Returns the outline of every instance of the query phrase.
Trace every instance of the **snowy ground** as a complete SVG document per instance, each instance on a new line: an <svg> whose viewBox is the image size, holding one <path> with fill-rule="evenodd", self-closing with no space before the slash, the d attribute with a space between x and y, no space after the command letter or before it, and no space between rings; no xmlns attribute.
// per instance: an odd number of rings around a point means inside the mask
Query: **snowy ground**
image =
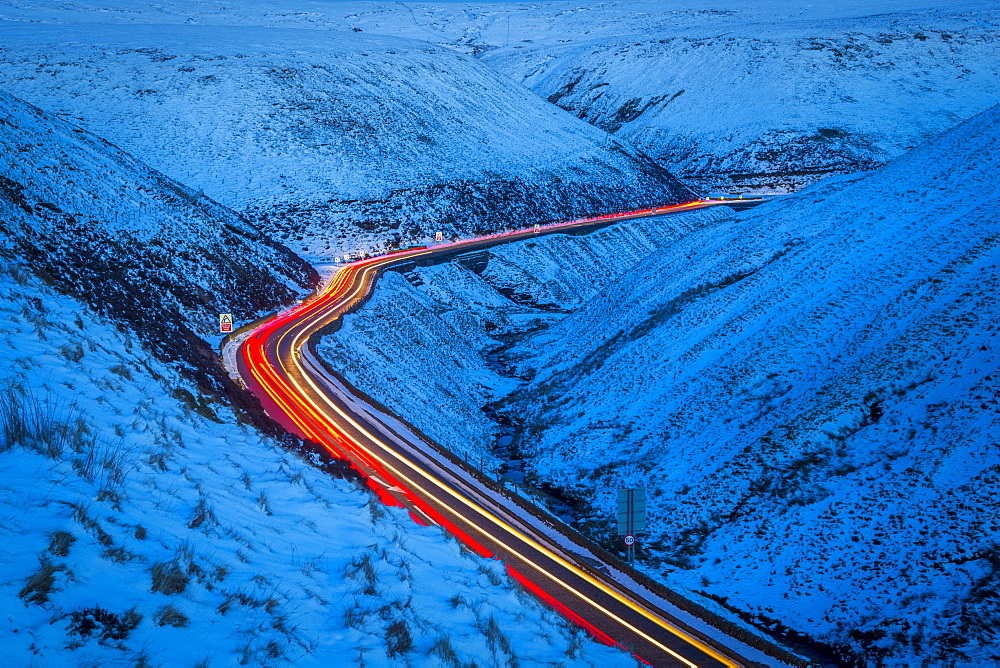
<svg viewBox="0 0 1000 668"><path fill-rule="evenodd" d="M812 3L729 0L608 2L438 3L252 1L239 3L154 0L143 2L90 2L54 7L38 0L7 6L0 15L10 24L73 23L174 26L242 26L256 36L310 30L346 46L345 34L401 37L476 56L499 75L528 86L532 91L655 158L665 167L700 187L744 190L797 188L828 174L849 172L878 165L998 101L1000 17L994 3L983 0ZM286 145L227 122L224 107L219 121L201 117L201 126L278 146ZM64 73L51 66L42 70L46 77L86 79L103 58ZM144 65L137 80L176 81L173 61L161 69ZM287 190L271 195L283 201L301 191L307 200L311 190L286 168ZM411 140L422 131L398 132L394 150L427 149ZM14 49L11 86L31 86L17 60L25 56ZM296 70L306 50L290 55L279 43L269 45L272 54L281 53ZM239 209L239 203L222 195L227 186L213 183L207 191ZM78 113L94 123L106 122L111 111ZM93 34L75 44L112 44L90 27ZM469 150L461 149L452 164L476 164ZM150 157L152 164L186 182L185 175ZM200 85L187 101L203 98L213 87ZM26 27L10 41L23 41L25 32L40 35L39 27ZM134 134L122 127L114 139L135 141ZM228 170L231 186L246 178L236 170ZM129 103L156 111L152 98ZM208 173L234 161L209 161ZM522 134L517 148L538 141ZM243 88L262 90L244 76ZM504 164L483 153L484 164ZM171 148L182 153L187 150L179 139ZM395 80L399 73L383 70L378 73ZM434 160L423 167L437 175Z"/></svg>
<svg viewBox="0 0 1000 668"><path fill-rule="evenodd" d="M482 334L516 330L511 313L550 325L513 347L517 374L526 379L506 407L528 427L519 445L535 475L588 501L595 513L580 522L609 541L615 489L638 484L649 488L651 524L642 546L651 570L710 596L768 625L790 627L864 657L867 662L901 666L948 660L960 665L990 665L1000 660L995 597L1000 529L996 522L998 417L996 175L1000 162L1000 108L994 108L876 172L833 179L780 202L729 218L709 212L684 235L664 235L656 221L630 222L585 238L539 240L491 250L487 261L416 269L410 282L390 278L374 303L371 320L363 310L329 351L363 364L378 364L376 356L365 357L371 340L398 346L393 355L406 355L406 340L438 340L435 357L439 369L465 363L482 376L484 365L465 350L491 347ZM467 411L467 434L434 424L434 415L358 373L358 385L456 449L476 440L489 447L491 428L473 404L448 408ZM463 394L436 375L431 360L397 383L426 389L425 407ZM658 251L636 259L642 235L667 241ZM378 305L391 301L407 317L392 321ZM495 398L510 382L482 377ZM400 334L398 340L379 331L378 317ZM503 308L479 306L511 295Z"/></svg>
<svg viewBox="0 0 1000 668"><path fill-rule="evenodd" d="M701 190L792 190L828 174L871 168L995 103L1000 72L997 9L985 1L877 3L749 3L735 0L523 3L245 2L102 0L63 5L29 0L0 7L2 88L106 137L165 173L262 223L295 250L317 257L423 238L440 228L447 233L502 227L513 221L562 217L606 206L670 201L682 194L663 169L675 171Z"/></svg>
<svg viewBox="0 0 1000 668"><path fill-rule="evenodd" d="M512 584L500 564L470 556L436 529L417 527L402 510L386 509L359 484L334 479L236 421L228 407L213 403L200 415L186 408L183 395L198 391L169 366L151 359L136 341L74 300L47 289L22 266L5 262L0 278L0 356L2 365L0 412L0 637L4 656L20 665L231 665L504 665L571 662L575 665L634 665L625 655L596 644Z"/></svg>
<svg viewBox="0 0 1000 668"><path fill-rule="evenodd" d="M633 10L614 22L614 28L586 33L598 14L610 17L610 8L599 6L563 14L544 34L535 21L517 32L529 38L483 53L483 61L521 82L546 99L642 149L684 179L703 188L731 191L796 189L832 173L847 173L872 168L1000 101L1000 13L993 2L939 3L930 11L897 3L829 3L812 9L780 3L686 3L667 8L661 3L647 3L648 11Z"/></svg>
<svg viewBox="0 0 1000 668"><path fill-rule="evenodd" d="M104 137L169 176L248 216L297 251L316 256L431 238L437 229L448 234L503 228L513 222L563 218L603 209L610 201L623 208L691 199L690 192L644 155L544 100L469 56L422 41L353 31L346 25L323 31L271 25L199 25L179 20L173 26L154 21L125 26L111 22L111 14L79 11L64 25L53 25L66 13L39 9L35 21L0 20L4 48L0 55L1 88Z"/></svg>
<svg viewBox="0 0 1000 668"><path fill-rule="evenodd" d="M292 300L311 281L311 267L224 207L169 179L99 138L0 92L0 538L0 641L4 656L15 665L516 665L531 662L634 665L633 659L596 643L511 582L500 563L471 557L436 528L417 527L404 512L386 509L361 484L336 478L289 452L248 424L265 422L224 376L216 355L218 312L231 309L244 322Z"/></svg>
<svg viewBox="0 0 1000 668"><path fill-rule="evenodd" d="M461 556L452 542L380 508L350 482L331 480L236 421L212 350L214 317L235 303L249 320L290 299L315 279L299 259L204 194L280 234L291 247L317 255L597 208L683 198L688 193L635 145L707 185L794 188L821 174L873 166L998 101L997 10L987 2L829 3L805 7L789 2L494 3L215 2L106 0L63 3L24 0L0 6L0 88L60 116L66 125L3 94L0 98L4 374L0 576L5 654L49 664L166 662L431 663L631 663L595 645L509 586L494 564ZM526 421L530 474L577 494L591 511L580 523L606 539L614 488L633 483L650 487L652 524L644 543L649 569L769 624L788 626L891 666L948 660L979 666L998 662L997 568L996 195L998 112L994 110L876 173L832 179L794 199L728 220L716 211L680 219L628 223L588 237L556 238L493 249L483 258L388 275L377 297L323 348L352 380L441 442L492 468L492 424L479 408L516 390L506 408ZM501 334L520 336L516 379L497 377L481 359ZM67 293L139 333L126 336Z"/></svg>

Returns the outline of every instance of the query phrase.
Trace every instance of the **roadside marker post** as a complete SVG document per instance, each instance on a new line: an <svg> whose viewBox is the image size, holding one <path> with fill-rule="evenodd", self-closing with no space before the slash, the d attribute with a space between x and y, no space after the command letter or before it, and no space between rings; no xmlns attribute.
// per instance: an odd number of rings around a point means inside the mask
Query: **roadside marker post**
<svg viewBox="0 0 1000 668"><path fill-rule="evenodd" d="M220 333L231 333L233 330L233 323L232 314L224 313L220 315Z"/></svg>
<svg viewBox="0 0 1000 668"><path fill-rule="evenodd" d="M633 564L635 553L635 534L646 529L646 519L645 488L620 489L618 493L617 533L624 536L624 543L627 549L628 564Z"/></svg>
<svg viewBox="0 0 1000 668"><path fill-rule="evenodd" d="M437 231L435 235L435 241L438 242L442 242L443 240L443 232L441 231Z"/></svg>

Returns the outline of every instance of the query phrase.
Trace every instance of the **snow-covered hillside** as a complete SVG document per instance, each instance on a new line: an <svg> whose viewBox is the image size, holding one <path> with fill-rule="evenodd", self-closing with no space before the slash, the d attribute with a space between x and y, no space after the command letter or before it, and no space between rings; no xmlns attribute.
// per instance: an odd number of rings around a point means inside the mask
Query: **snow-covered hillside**
<svg viewBox="0 0 1000 668"><path fill-rule="evenodd" d="M362 484L334 478L240 423L227 407L214 403L197 413L185 405L199 389L169 365L151 358L136 340L84 304L41 283L27 265L7 259L0 265L0 556L0 646L10 666L168 666L529 665L535 662L589 666L634 666L631 657L596 643L511 582L500 563L470 556L438 529L416 526L402 509L386 509Z"/></svg>
<svg viewBox="0 0 1000 668"><path fill-rule="evenodd" d="M476 368L476 382L498 393L512 381L486 375L486 365L463 350L499 346L507 332L523 330L526 319L549 327L522 339L507 354L524 383L501 407L527 428L517 443L530 477L582 499L580 524L611 546L615 489L636 485L648 487L651 522L639 553L654 573L714 598L767 625L795 629L875 664L906 666L925 660L979 666L998 661L1000 613L995 603L1000 535L995 500L1000 492L997 330L998 258L1000 108L994 108L873 173L833 179L776 203L730 218L713 211L672 237L655 221L632 221L588 237L542 239L490 250L489 257L411 271L409 282L391 278L372 308L389 299L406 317L380 322L358 313L345 329L351 337L326 349L369 368L381 362L368 341L382 341L404 356L407 340L435 344L410 350L419 379L396 369L398 384L420 388L420 401L408 403L357 371L359 385L458 451L475 441L488 448L492 428L475 406L452 404L457 379L434 374L433 361ZM464 432L436 426L438 405L469 414ZM642 236L666 239L652 254L636 259ZM504 294L514 299L500 309L489 304ZM625 267L605 276L608 257Z"/></svg>
<svg viewBox="0 0 1000 668"><path fill-rule="evenodd" d="M737 190L798 188L826 175L869 169L998 102L1000 13L989 0L854 1L805 5L789 0L753 4L744 0L480 3L320 2L141 0L124 4L110 0L54 5L43 0L26 0L0 9L8 49L0 58L6 89L42 106L55 106L168 174L243 212L260 206L259 216L378 228L362 244L384 238L400 218L454 230L454 221L493 225L512 217L553 217L593 205L602 194L629 201L658 196L656 171L630 147L627 158L600 149L604 133L586 134L574 147L565 141L585 131L508 84L511 79L645 153L698 187ZM442 114L463 119L458 134L413 122ZM316 231L281 224L293 247L306 249ZM497 214L480 204L486 192L507 201ZM172 127L162 143L150 142L152 123ZM451 55L451 51L478 56L490 71ZM647 190L627 197L630 179ZM109 109L100 96L113 91L117 104ZM385 128L392 140L368 130Z"/></svg>
<svg viewBox="0 0 1000 668"><path fill-rule="evenodd" d="M1000 108L996 107L869 176L842 178L684 238L668 253L657 255L519 351L536 375L516 399L517 410L531 416L524 444L539 472L561 486L576 489L610 513L614 488L638 484L650 488L652 519L646 549L679 578L743 609L851 648L873 661L881 655L904 666L915 660L963 656L978 666L1000 657L995 599L989 593L997 585L1000 527L997 523L1000 364L997 329L1000 285L997 173L1000 168Z"/></svg>
<svg viewBox="0 0 1000 668"><path fill-rule="evenodd" d="M608 135L550 104L471 57L417 41L352 32L186 25L72 26L7 24L1 27L5 48L0 54L2 88L105 137L162 172L245 214L298 251L324 255L421 238L439 229L449 235L575 215L614 206L629 207L691 199L691 193L654 162L628 146L606 140Z"/></svg>
<svg viewBox="0 0 1000 668"><path fill-rule="evenodd" d="M827 175L867 170L1000 101L1000 13L994 3L960 3L956 6L906 11L892 2L880 7L867 3L824 11L787 16L785 7L762 3L736 5L710 14L693 7L664 9L652 3L622 12L613 29L587 35L597 12L607 16L608 8L583 8L556 22L542 39L535 36L510 46L502 44L481 56L484 62L526 84L539 95L640 148L691 184L728 191L795 189Z"/></svg>
<svg viewBox="0 0 1000 668"><path fill-rule="evenodd" d="M322 353L352 382L470 461L576 499L566 516L611 548L615 489L638 484L649 488L651 524L638 552L646 570L681 589L696 590L762 625L808 634L872 665L1000 665L998 317L1000 110L995 106L921 149L899 154L997 102L1000 12L986 0L824 3L668 0L497 4L182 0L21 0L0 7L0 369L0 610L4 655L50 665L161 663L469 664L566 663L631 665L630 658L596 646L508 583L494 563L465 557L452 542L378 505L350 481L332 480L240 422L256 408L240 399L213 350L218 312L234 312L239 324L292 301L317 280L311 267L264 231L300 252L321 255L581 213L689 198L691 193L663 170L674 166L704 187L795 188L820 176L894 163L870 173L833 177L795 197L736 217L720 212L621 224L590 236L545 238L493 249L437 267L406 267L385 277L375 298L322 345ZM500 413L525 428L511 450L493 443ZM483 355L502 346L517 366L507 375Z"/></svg>
<svg viewBox="0 0 1000 668"><path fill-rule="evenodd" d="M376 292L360 311L346 316L340 329L321 340L318 351L349 382L367 392L396 414L404 416L435 441L448 445L469 461L491 472L505 465L507 460L494 450L497 425L492 415L481 408L504 398L518 386L515 380L498 375L484 354L510 344L536 330L553 324L602 290L602 281L625 274L630 267L653 251L666 249L689 231L713 223L724 214L710 211L645 221L641 225L621 224L581 237L562 235L540 238L538 242L506 244L460 256L456 261L424 268L406 264L380 278Z"/></svg>
<svg viewBox="0 0 1000 668"><path fill-rule="evenodd" d="M438 529L419 527L402 511L385 509L360 483L336 478L348 468L300 458L251 428L228 404L239 399L213 351L218 311L227 310L246 320L292 300L314 275L309 265L219 205L158 173L102 140L5 94L0 95L0 518L0 644L11 665L77 666L82 665L517 665L531 660L633 666L631 657L598 644L511 582L501 564L468 556Z"/></svg>
<svg viewBox="0 0 1000 668"><path fill-rule="evenodd" d="M178 363L206 395L236 395L209 342L217 339L219 313L232 313L238 323L246 323L291 301L319 279L311 266L224 207L155 171L100 138L7 94L0 93L0 244L6 257L20 258L55 285L130 328L161 359Z"/></svg>

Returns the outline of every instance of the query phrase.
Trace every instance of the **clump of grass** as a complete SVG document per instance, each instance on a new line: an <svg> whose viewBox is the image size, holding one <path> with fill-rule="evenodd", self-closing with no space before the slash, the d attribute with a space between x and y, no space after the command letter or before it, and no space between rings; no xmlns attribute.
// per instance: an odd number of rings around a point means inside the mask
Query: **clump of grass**
<svg viewBox="0 0 1000 668"><path fill-rule="evenodd" d="M74 417L55 402L39 399L29 388L9 387L0 396L0 452L8 451L14 447L20 447L53 459L62 457L69 450L78 455L71 463L80 476L110 492L124 483L129 459L123 441L99 444L80 415Z"/></svg>
<svg viewBox="0 0 1000 668"><path fill-rule="evenodd" d="M0 394L0 452L6 452L15 447L21 447L38 453L50 458L59 458L70 444L66 423L58 406L52 402L40 400L30 389L12 387Z"/></svg>
<svg viewBox="0 0 1000 668"><path fill-rule="evenodd" d="M387 648L387 654L389 658L409 652L413 646L412 638L405 620L399 619L388 626L385 633L385 637Z"/></svg>
<svg viewBox="0 0 1000 668"><path fill-rule="evenodd" d="M102 552L101 556L110 560L116 563L123 564L136 559L141 559L141 557L129 551L123 547L120 546L116 547L109 547Z"/></svg>
<svg viewBox="0 0 1000 668"><path fill-rule="evenodd" d="M134 607L122 614L118 615L98 606L95 606L74 611L70 614L71 620L68 632L83 637L97 636L100 642L105 643L112 640L119 641L125 640L141 621L142 617Z"/></svg>
<svg viewBox="0 0 1000 668"><path fill-rule="evenodd" d="M64 531L56 531L51 534L48 550L52 555L64 557L68 555L71 544L77 540L71 533Z"/></svg>
<svg viewBox="0 0 1000 668"><path fill-rule="evenodd" d="M267 516L271 516L272 512L271 507L269 502L269 498L265 492L262 490L257 500L258 504Z"/></svg>
<svg viewBox="0 0 1000 668"><path fill-rule="evenodd" d="M500 651L508 657L508 665L512 668L517 668L518 663L513 653L509 640L500 628L494 617L490 616L480 627L486 638L488 645L495 656Z"/></svg>
<svg viewBox="0 0 1000 668"><path fill-rule="evenodd" d="M114 366L110 367L109 371L118 375L126 380L130 381L133 379L131 371L124 364L119 364Z"/></svg>
<svg viewBox="0 0 1000 668"><path fill-rule="evenodd" d="M304 575L309 576L315 571L323 572L324 560L324 555L322 554L314 556L306 560L302 560L293 554L292 562L292 566L297 568Z"/></svg>
<svg viewBox="0 0 1000 668"><path fill-rule="evenodd" d="M164 450L154 452L150 451L148 454L148 464L154 469L160 472L165 472L168 470L167 459L170 455Z"/></svg>
<svg viewBox="0 0 1000 668"><path fill-rule="evenodd" d="M457 653L453 647L449 635L442 635L436 639L430 651L430 654L439 658L447 666L458 668L462 665Z"/></svg>
<svg viewBox="0 0 1000 668"><path fill-rule="evenodd" d="M54 565L47 559L43 558L40 562L40 567L38 571L29 577L24 586L17 595L27 602L41 605L48 602L50 594L54 591L55 573L64 569L63 565Z"/></svg>
<svg viewBox="0 0 1000 668"><path fill-rule="evenodd" d="M151 657L144 649L136 654L131 659L133 668L153 668L154 665Z"/></svg>
<svg viewBox="0 0 1000 668"><path fill-rule="evenodd" d="M177 561L173 561L166 563L157 563L152 566L151 571L151 591L158 592L168 595L180 594L185 590L189 582L189 577L182 569Z"/></svg>
<svg viewBox="0 0 1000 668"><path fill-rule="evenodd" d="M189 618L172 604L169 604L160 608L154 617L156 624L160 626L169 626L177 628L183 628L187 626L189 622Z"/></svg>
<svg viewBox="0 0 1000 668"><path fill-rule="evenodd" d="M60 347L60 355L69 361L76 363L82 359L84 355L84 350L82 345L78 343L74 344L66 344Z"/></svg>
<svg viewBox="0 0 1000 668"><path fill-rule="evenodd" d="M267 643L264 648L264 654L268 659L275 660L284 656L285 650L285 643L279 643L278 641L272 640Z"/></svg>
<svg viewBox="0 0 1000 668"><path fill-rule="evenodd" d="M190 519L187 526L193 529L198 528L207 522L211 525L216 523L214 512L212 508L206 501L204 497L201 497L198 502Z"/></svg>
<svg viewBox="0 0 1000 668"><path fill-rule="evenodd" d="M213 400L206 397L200 394L196 396L187 390L182 388L177 388L170 395L180 402L185 408L202 416L214 422L221 423L223 422L211 407Z"/></svg>
<svg viewBox="0 0 1000 668"><path fill-rule="evenodd" d="M482 562L477 568L478 572L486 577L492 586L496 587L501 585L505 580L504 576L500 573L490 564L486 562Z"/></svg>
<svg viewBox="0 0 1000 668"><path fill-rule="evenodd" d="M112 536L105 531L103 529L97 521L89 516L89 504L82 503L80 504L71 504L74 510L71 516L99 541L102 546L107 547L111 547L114 542Z"/></svg>
<svg viewBox="0 0 1000 668"><path fill-rule="evenodd" d="M361 607L356 598L353 605L346 608L344 614L344 624L349 628L361 629L365 626L367 618L371 615L372 611Z"/></svg>
<svg viewBox="0 0 1000 668"><path fill-rule="evenodd" d="M102 490L110 492L119 487L125 482L130 461L129 454L121 437L110 443L97 443L96 439L91 439L88 447L82 448L82 456L74 460L74 467L82 478L97 484Z"/></svg>
<svg viewBox="0 0 1000 668"><path fill-rule="evenodd" d="M577 629L574 629L570 636L566 651L567 656L571 659L576 659L582 648L582 644L580 634Z"/></svg>
<svg viewBox="0 0 1000 668"><path fill-rule="evenodd" d="M221 614L226 614L234 605L238 604L248 608L258 609L263 608L269 614L274 615L276 609L279 604L278 600L272 597L263 598L249 594L242 590L237 589L232 591L221 590L226 599L216 610ZM258 580L258 584L262 584L263 580Z"/></svg>
<svg viewBox="0 0 1000 668"><path fill-rule="evenodd" d="M355 557L345 569L345 576L349 578L356 579L360 577L365 583L364 593L368 595L374 595L377 593L375 585L378 579L378 575L373 561L371 552L365 552L361 556Z"/></svg>

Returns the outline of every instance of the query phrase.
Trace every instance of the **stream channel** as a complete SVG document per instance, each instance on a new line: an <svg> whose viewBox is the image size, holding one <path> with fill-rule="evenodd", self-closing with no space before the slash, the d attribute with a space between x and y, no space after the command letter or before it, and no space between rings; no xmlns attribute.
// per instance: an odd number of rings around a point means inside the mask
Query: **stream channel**
<svg viewBox="0 0 1000 668"><path fill-rule="evenodd" d="M531 499L568 525L573 525L577 517L575 508L570 501L560 497L557 491L544 489L536 484L535 476L529 471L525 471L525 462L518 447L518 441L521 434L520 427L511 415L503 410L505 401L501 399L481 407L485 415L498 426L498 433L492 449L494 456L503 462L497 471L500 483ZM523 337L524 333L497 336L503 344L499 347L487 352L485 357L488 367L500 376L518 379L506 362L506 352Z"/></svg>

